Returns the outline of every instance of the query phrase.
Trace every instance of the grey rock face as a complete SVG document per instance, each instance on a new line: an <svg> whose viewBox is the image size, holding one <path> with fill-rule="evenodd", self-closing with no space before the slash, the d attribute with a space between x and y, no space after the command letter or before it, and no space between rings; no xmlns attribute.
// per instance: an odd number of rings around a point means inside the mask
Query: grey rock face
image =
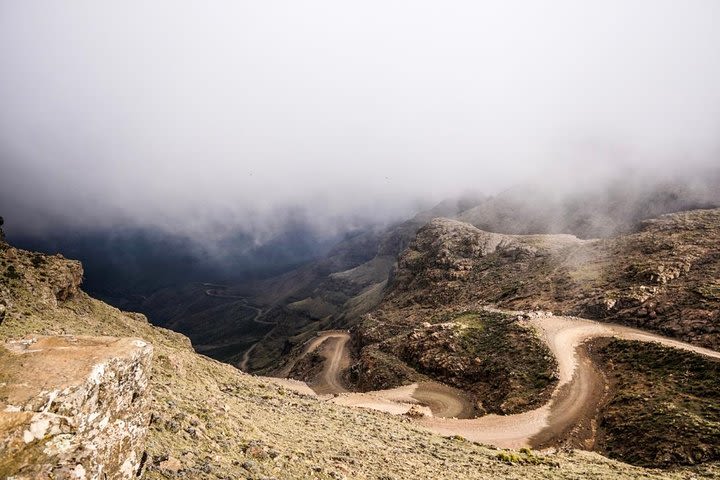
<svg viewBox="0 0 720 480"><path fill-rule="evenodd" d="M37 336L0 345L0 478L29 479L33 478L80 479L134 479L141 469L145 439L150 418L148 381L153 347L142 340L125 338L60 336L54 337Z"/></svg>

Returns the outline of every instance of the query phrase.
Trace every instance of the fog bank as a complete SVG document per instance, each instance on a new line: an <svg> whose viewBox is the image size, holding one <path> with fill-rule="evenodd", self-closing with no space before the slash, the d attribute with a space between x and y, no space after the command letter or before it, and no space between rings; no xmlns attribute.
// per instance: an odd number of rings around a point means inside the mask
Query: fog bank
<svg viewBox="0 0 720 480"><path fill-rule="evenodd" d="M37 235L56 229L150 228L217 241L242 229L263 243L296 218L331 235L369 223L401 218L441 200L473 190L494 195L516 184L541 181L562 192L630 176L647 183L718 165L720 137L720 3L714 0L681 2L654 0L574 2L569 0L488 2L370 1L355 4L327 1L241 2L139 1L62 3L28 0L0 4L0 214L6 217L9 232Z"/></svg>

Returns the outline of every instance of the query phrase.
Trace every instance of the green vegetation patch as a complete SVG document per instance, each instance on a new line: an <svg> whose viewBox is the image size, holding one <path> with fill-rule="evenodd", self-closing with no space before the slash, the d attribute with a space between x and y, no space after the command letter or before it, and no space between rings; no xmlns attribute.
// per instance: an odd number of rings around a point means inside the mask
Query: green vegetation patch
<svg viewBox="0 0 720 480"><path fill-rule="evenodd" d="M20 275L17 271L14 265L10 264L7 268L4 273L4 275L7 279L11 280L15 280L20 279Z"/></svg>
<svg viewBox="0 0 720 480"><path fill-rule="evenodd" d="M601 427L604 432L604 447L610 456L635 465L654 467L672 467L720 460L720 362L695 354L650 343L613 340L600 350L600 355L615 384L616 393L601 413Z"/></svg>
<svg viewBox="0 0 720 480"><path fill-rule="evenodd" d="M453 319L453 321L467 327L474 329L478 329L483 330L484 328L483 316L478 313L462 313ZM493 314L486 314L489 315L495 315Z"/></svg>
<svg viewBox="0 0 720 480"><path fill-rule="evenodd" d="M525 447L517 451L505 450L500 452L496 455L496 459L504 463L512 465L545 465L553 467L559 467L559 463L556 461L544 456L537 455L530 449Z"/></svg>
<svg viewBox="0 0 720 480"><path fill-rule="evenodd" d="M367 391L379 389L391 388L405 384L430 380L408 366L396 356L382 351L374 344L362 350L360 362L351 367L348 372L348 377L351 383L355 384L360 390Z"/></svg>
<svg viewBox="0 0 720 480"><path fill-rule="evenodd" d="M543 404L548 399L557 380L556 375L557 364L551 353L533 329L512 316L491 312L467 311L446 317L446 323L438 323L422 329L417 329L406 338L391 347L396 352L399 347L401 358L419 372L447 384L468 392L476 399L479 413L518 413Z"/></svg>
<svg viewBox="0 0 720 480"><path fill-rule="evenodd" d="M709 300L716 301L720 301L720 283L713 283L715 284L710 284L699 287L696 290L701 296Z"/></svg>

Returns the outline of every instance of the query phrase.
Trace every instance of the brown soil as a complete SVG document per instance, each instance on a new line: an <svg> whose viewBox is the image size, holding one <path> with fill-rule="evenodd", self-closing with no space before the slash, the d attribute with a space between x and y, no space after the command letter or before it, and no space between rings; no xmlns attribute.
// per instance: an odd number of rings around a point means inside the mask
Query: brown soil
<svg viewBox="0 0 720 480"><path fill-rule="evenodd" d="M542 449L552 447L561 447L578 448L588 450L595 450L597 446L598 420L598 412L609 396L612 394L608 380L591 353L591 344L585 343L577 348L578 361L577 368L570 383L561 388L558 392L548 419L549 426L530 439L529 443L533 448ZM594 342L606 342L608 339L599 339Z"/></svg>

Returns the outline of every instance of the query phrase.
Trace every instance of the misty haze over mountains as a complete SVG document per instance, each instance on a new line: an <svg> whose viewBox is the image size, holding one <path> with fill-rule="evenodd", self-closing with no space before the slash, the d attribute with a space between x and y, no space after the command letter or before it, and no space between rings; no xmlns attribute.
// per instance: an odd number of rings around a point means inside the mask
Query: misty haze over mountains
<svg viewBox="0 0 720 480"><path fill-rule="evenodd" d="M484 3L370 2L347 7L329 1L283 2L275 6L246 2L210 6L166 1L102 4L86 1L60 7L37 1L7 2L0 7L0 100L4 106L0 115L0 203L12 234L42 237L54 231L150 230L201 240L206 249L239 233L262 244L288 230L286 212L303 211L302 224L329 237L367 225L397 221L468 191L492 195L541 178L550 188L573 192L600 180L630 177L641 184L718 164L720 123L720 39L717 2L611 1L582 5L566 0L546 5L529 1Z"/></svg>
<svg viewBox="0 0 720 480"><path fill-rule="evenodd" d="M11 46L0 53L0 159L0 212L5 218L8 238L20 247L75 256L84 262L87 289L121 305L160 289L198 282L237 284L267 279L286 272L304 271L356 238L370 239L345 267L373 258L380 238L400 227L399 244L386 251L396 256L417 228L434 216L450 216L499 233L572 233L582 238L601 237L632 231L641 220L667 212L718 205L718 160L720 153L720 35L716 27L720 9L715 2L692 2L681 7L669 1L605 2L581 6L572 1L483 4L460 2L438 8L434 2L370 2L346 8L327 1L282 4L282 8L245 3L217 7L168 2L103 5L85 1L58 9L31 0L0 6L0 44Z"/></svg>
<svg viewBox="0 0 720 480"><path fill-rule="evenodd" d="M7 225L10 239L19 246L49 253L60 252L83 261L89 290L110 300L115 295L150 293L159 288L191 282L226 282L234 283L276 275L327 254L336 243L364 232L381 231L389 225L368 222L329 232L315 229L300 216L292 219L287 215L287 221L271 239L259 242L240 227L234 232L214 241L212 231L195 237L167 233L159 229L123 228L84 230L61 229L41 236L14 233L12 217ZM696 208L720 207L720 169L707 168L698 172L688 172L663 181L654 180L652 176L615 178L612 182L602 180L585 188L563 191L551 184L519 185L494 196L478 194L443 201L425 215L429 219L436 215L454 217L488 231L513 234L554 233L570 233L583 238L605 237L634 231L641 221L662 214Z"/></svg>

